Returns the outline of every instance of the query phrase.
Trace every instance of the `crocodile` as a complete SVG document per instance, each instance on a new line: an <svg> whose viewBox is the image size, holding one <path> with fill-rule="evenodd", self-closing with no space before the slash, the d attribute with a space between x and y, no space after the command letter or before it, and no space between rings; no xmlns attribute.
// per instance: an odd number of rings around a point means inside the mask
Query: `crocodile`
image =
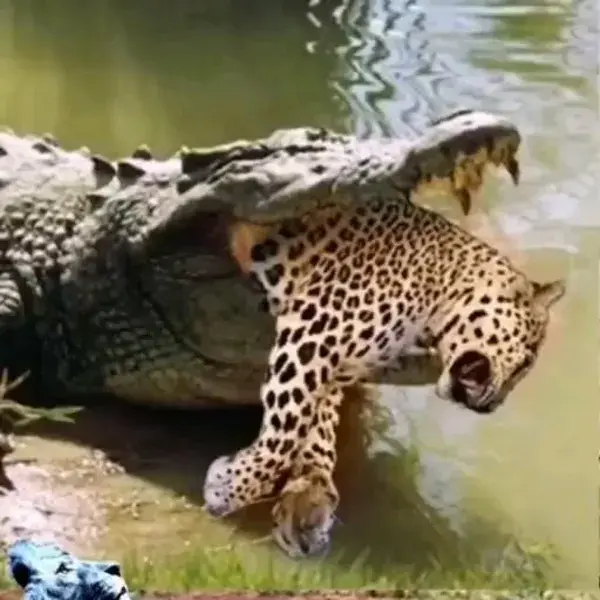
<svg viewBox="0 0 600 600"><path fill-rule="evenodd" d="M105 392L128 400L182 407L255 403L274 334L273 317L262 309L262 293L243 276L228 233L231 222L267 223L302 212L307 214L341 195L344 188L362 191L385 188L398 191L399 202L417 193L450 193L458 197L465 213L469 210L471 192L481 186L485 164L507 164L516 183L519 169L515 156L521 140L516 127L503 118L485 113L460 111L436 123L416 139L361 140L353 136L311 127L275 130L269 137L190 150L185 147L165 160L156 159L145 145L137 148L131 156L113 162L86 149L64 150L50 134L17 136L10 130L0 133L0 363L14 376L28 370L31 382L46 395L96 394Z"/></svg>
<svg viewBox="0 0 600 600"><path fill-rule="evenodd" d="M294 304L295 285L287 281L286 290L279 290L267 266L277 237L302 242L303 231L313 231L315 247L326 236L328 219L372 217L381 200L394 211L408 211L403 219L416 225L407 229L405 242L419 244L419 221L435 237L437 229L471 247L481 243L430 209L419 206L414 199L446 193L457 198L464 213L470 212L472 195L483 185L487 165L505 167L516 185L520 175L516 155L522 140L516 126L501 116L467 109L442 117L415 138L362 139L323 128L303 127L276 130L263 139L236 141L207 148L185 149L166 159L158 159L143 145L128 157L112 161L84 149L66 150L51 136L0 134L0 363L12 373L31 372L33 385L48 394L64 396L107 394L134 402L184 408L265 403L264 382L273 372L270 355L281 335L278 323ZM438 388L439 394L479 412L493 408L500 394L479 391L490 365L481 365L481 351L457 356L442 335L424 323L381 364L360 374L360 381L405 383L415 371ZM213 514L226 514L235 504L226 489L228 469L221 460L207 476L207 505ZM537 284L518 274L530 297L546 308L562 294L561 283ZM290 555L308 542L290 542L290 511L286 511L278 541ZM319 252L291 272L299 286L319 261ZM536 351L546 329L541 316L531 342ZM383 223L377 223L378 236L392 241ZM502 261L494 250L486 246L479 253ZM503 396L513 378L502 381ZM503 272L517 273L507 261Z"/></svg>

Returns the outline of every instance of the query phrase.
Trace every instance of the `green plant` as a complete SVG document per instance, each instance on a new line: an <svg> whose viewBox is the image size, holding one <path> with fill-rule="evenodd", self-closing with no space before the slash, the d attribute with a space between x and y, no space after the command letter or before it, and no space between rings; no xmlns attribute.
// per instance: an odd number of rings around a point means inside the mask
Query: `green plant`
<svg viewBox="0 0 600 600"><path fill-rule="evenodd" d="M536 548L530 554L524 549L523 561L533 564L535 568L523 568L505 569L491 568L481 563L465 563L462 567L450 568L434 563L424 572L418 572L407 565L399 565L387 575L381 575L367 565L367 554L350 565L335 557L319 562L291 562L269 554L257 553L251 557L243 550L244 543L215 549L189 547L180 554L150 559L133 553L126 556L123 564L125 577L133 590L165 591L182 593L196 590L209 591L240 589L255 591L264 590L284 590L363 589L376 590L432 588L542 590L556 585L552 572L551 557L541 556ZM507 553L512 554L515 547L507 547Z"/></svg>
<svg viewBox="0 0 600 600"><path fill-rule="evenodd" d="M3 557L0 557L0 590L9 588L14 587L14 583L9 579L8 574L7 567ZM0 550L2 547L0 544Z"/></svg>
<svg viewBox="0 0 600 600"><path fill-rule="evenodd" d="M82 407L69 406L48 408L34 407L27 406L8 398L8 394L21 385L28 378L28 373L24 373L12 381L9 381L7 371L3 370L0 380L0 430L9 431L29 425L34 421L45 420L56 422L71 423L73 415L80 411Z"/></svg>

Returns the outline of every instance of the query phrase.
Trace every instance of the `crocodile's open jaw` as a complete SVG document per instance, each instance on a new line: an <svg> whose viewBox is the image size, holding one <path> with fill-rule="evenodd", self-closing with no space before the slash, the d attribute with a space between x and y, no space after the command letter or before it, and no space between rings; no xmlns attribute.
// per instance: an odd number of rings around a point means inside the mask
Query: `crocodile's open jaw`
<svg viewBox="0 0 600 600"><path fill-rule="evenodd" d="M174 217L187 219L196 212L211 211L226 212L241 220L260 225L280 224L284 221L309 216L328 206L348 207L397 190L399 202L416 194L447 194L457 197L464 213L471 211L471 194L482 186L486 165L504 166L516 184L519 179L519 166L516 155L522 140L516 125L503 117L482 111L465 110L442 118L414 139L399 138L365 139L324 129L306 128L279 130L260 140L242 141L209 148L183 151L181 157L182 176L177 183L179 198L161 210L160 219L167 222Z"/></svg>
<svg viewBox="0 0 600 600"><path fill-rule="evenodd" d="M480 189L483 183L486 169L489 165L505 168L514 184L518 185L520 178L520 168L517 155L521 141L519 132L511 123L502 121L482 113L471 111L460 111L435 122L433 127L416 141L414 149L406 160L407 164L412 164L415 173L414 184L407 189L411 195L428 196L450 195L456 197L460 204L464 214L469 214L472 203L472 195ZM489 126L485 121L489 118Z"/></svg>
<svg viewBox="0 0 600 600"><path fill-rule="evenodd" d="M490 163L497 166L503 166L510 175L514 184L518 185L520 172L518 161L511 148L506 147L502 158L497 157L503 153L499 150L492 159L485 148L473 155L464 157L456 167L449 177L439 177L433 174L430 179L424 179L417 184L411 194L424 198L433 196L450 195L456 198L460 204L462 210L465 215L469 215L472 204L472 197L482 188L486 169Z"/></svg>

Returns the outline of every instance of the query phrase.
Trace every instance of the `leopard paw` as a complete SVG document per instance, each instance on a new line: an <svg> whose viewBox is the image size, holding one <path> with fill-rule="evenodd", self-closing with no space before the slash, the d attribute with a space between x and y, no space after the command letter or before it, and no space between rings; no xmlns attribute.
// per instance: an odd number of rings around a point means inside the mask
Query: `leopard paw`
<svg viewBox="0 0 600 600"><path fill-rule="evenodd" d="M273 537L278 546L289 556L293 558L302 558L326 555L329 551L331 531L335 522L335 513L339 500L339 495L332 481L320 475L295 477L285 485L275 506L272 513L275 526L273 530Z"/></svg>
<svg viewBox="0 0 600 600"><path fill-rule="evenodd" d="M223 517L237 509L233 485L233 472L231 465L233 460L231 456L220 456L212 462L207 471L204 482L203 493L205 503L204 508L212 517Z"/></svg>

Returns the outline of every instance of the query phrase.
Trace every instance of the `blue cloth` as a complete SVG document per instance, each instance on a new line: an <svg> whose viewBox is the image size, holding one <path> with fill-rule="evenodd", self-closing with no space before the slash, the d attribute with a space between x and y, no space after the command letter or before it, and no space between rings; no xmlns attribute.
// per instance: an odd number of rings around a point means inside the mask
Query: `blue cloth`
<svg viewBox="0 0 600 600"><path fill-rule="evenodd" d="M8 548L9 570L15 581L24 591L24 600L131 600L125 581L121 578L120 564L113 562L81 561L56 545L47 543L37 543L27 540L19 540Z"/></svg>

